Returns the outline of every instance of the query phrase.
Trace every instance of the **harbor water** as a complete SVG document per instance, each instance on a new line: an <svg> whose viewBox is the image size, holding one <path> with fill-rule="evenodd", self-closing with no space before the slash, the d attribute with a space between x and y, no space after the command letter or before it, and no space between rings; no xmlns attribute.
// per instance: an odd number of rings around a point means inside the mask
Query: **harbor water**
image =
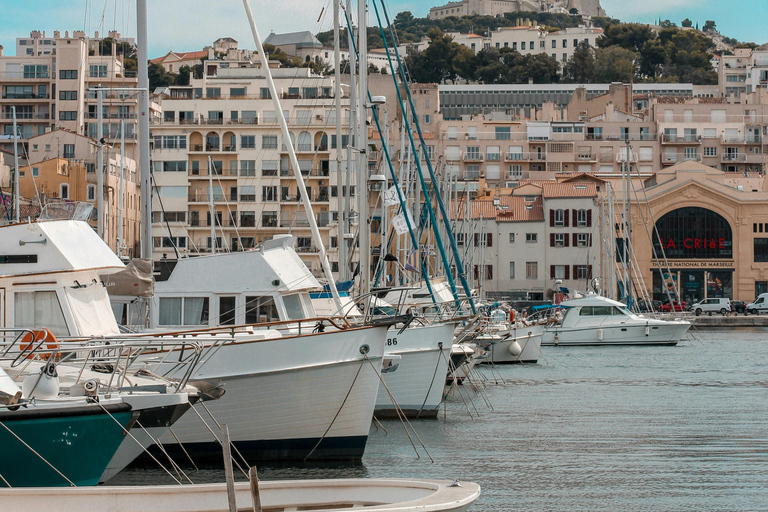
<svg viewBox="0 0 768 512"><path fill-rule="evenodd" d="M467 480L481 483L483 494L470 510L477 511L637 511L698 511L767 510L768 500L768 328L693 331L676 347L543 347L539 364L480 368L485 381L474 380L481 392L466 383L453 393L437 420L412 421L417 435L407 435L401 423L390 419L372 427L364 459L358 464L304 464L258 467L261 480L348 477L414 477ZM109 483L123 485L173 482L159 469L143 465L131 467ZM183 464L193 482L223 481L224 473L219 467L203 467L196 471ZM419 447L419 457L415 453L412 442ZM419 445L419 438L427 448L428 454Z"/></svg>

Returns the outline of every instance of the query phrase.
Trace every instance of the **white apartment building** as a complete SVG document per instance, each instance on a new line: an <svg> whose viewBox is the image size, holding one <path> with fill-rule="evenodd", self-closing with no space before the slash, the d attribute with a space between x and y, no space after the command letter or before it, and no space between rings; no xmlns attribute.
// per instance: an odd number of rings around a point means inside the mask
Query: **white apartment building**
<svg viewBox="0 0 768 512"><path fill-rule="evenodd" d="M318 224L334 268L338 268L337 200L344 193L337 188L337 153L342 160L342 170L346 169L349 99L342 97L343 133L339 139L336 135L336 117L332 79L311 74L307 68L280 68L272 70L291 135L291 141L283 140L264 74L259 68L219 68L215 74L191 81L191 86L171 86L158 100L163 115L151 125L153 171L156 187L152 207L154 257L176 258L174 245L180 256L219 250L242 250L254 247L266 239L289 232L298 238L297 250L315 273L320 271L316 245L310 236L308 213L302 208L286 145L293 144L313 207L313 215ZM352 182L350 190L354 207L356 185ZM212 223L216 240L210 236Z"/></svg>
<svg viewBox="0 0 768 512"><path fill-rule="evenodd" d="M489 297L499 298L543 300L551 297L554 286L587 290L589 281L600 273L599 222L598 198L601 181L578 176L572 179L561 181L524 181L517 188L491 191L470 202L462 199L452 205L450 212L456 212L457 240L467 254L465 264L474 286L481 287Z"/></svg>

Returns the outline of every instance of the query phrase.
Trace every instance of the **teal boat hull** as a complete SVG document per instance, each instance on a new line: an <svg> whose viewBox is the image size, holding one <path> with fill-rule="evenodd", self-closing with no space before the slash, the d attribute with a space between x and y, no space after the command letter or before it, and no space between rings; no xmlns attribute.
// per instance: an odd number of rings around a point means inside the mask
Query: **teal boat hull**
<svg viewBox="0 0 768 512"><path fill-rule="evenodd" d="M0 412L0 445L2 452L0 459L0 475L5 482L0 481L0 486L7 485L14 487L41 487L70 486L70 481L77 486L88 486L97 485L100 477L125 437L125 429L129 429L134 416L129 405L123 403L101 407L97 403L62 409L49 409L32 407ZM50 467L48 463L62 473L66 478Z"/></svg>

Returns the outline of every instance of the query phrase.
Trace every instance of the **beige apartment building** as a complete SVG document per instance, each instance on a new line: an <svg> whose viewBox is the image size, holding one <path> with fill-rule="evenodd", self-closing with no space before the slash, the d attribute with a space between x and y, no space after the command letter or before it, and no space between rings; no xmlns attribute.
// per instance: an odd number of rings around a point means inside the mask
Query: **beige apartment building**
<svg viewBox="0 0 768 512"><path fill-rule="evenodd" d="M337 188L337 169L345 170L347 161L349 98L342 98L342 136L336 137L336 114L332 79L313 75L305 68L276 68L272 72L291 135L289 142L283 139L263 71L257 67L219 67L187 86L173 86L156 99L162 109L162 116L152 122L152 154L155 189L152 205L154 256L171 258L206 252L249 249L274 236L290 233L297 237L297 250L310 268L319 275L318 249L311 237L308 215L312 215L318 225L334 269L338 269L338 244L346 238L338 232L338 201L345 191ZM313 208L312 212L304 211L289 160L287 144L293 145ZM350 184L351 209L356 209L357 186L354 181Z"/></svg>
<svg viewBox="0 0 768 512"><path fill-rule="evenodd" d="M110 55L91 54L90 46L96 42L81 31L63 32L56 31L51 39L43 33L34 32L27 38L17 38L17 56L5 55L0 47L0 134L13 135L13 118L12 107L16 106L16 117L22 142L32 137L58 128L97 138L97 96L91 88L99 86L106 88L137 88L136 72L129 72L124 69L121 55L117 55L114 44ZM133 149L136 139L136 110L138 101L136 91L113 91L103 92L104 123L102 136L111 144L120 140L121 121L125 123L126 147L131 147L130 156L136 159ZM3 149L12 150L12 142L5 139ZM31 51L19 52L23 48Z"/></svg>

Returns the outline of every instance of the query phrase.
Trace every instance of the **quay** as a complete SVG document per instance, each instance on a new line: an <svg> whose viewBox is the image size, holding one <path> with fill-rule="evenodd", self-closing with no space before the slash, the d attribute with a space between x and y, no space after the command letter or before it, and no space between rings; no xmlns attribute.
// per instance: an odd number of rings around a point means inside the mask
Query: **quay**
<svg viewBox="0 0 768 512"><path fill-rule="evenodd" d="M768 315L756 315L732 314L728 316L724 316L719 314L703 315L697 317L693 315L684 315L685 319L690 320L695 328L733 327L768 327Z"/></svg>

